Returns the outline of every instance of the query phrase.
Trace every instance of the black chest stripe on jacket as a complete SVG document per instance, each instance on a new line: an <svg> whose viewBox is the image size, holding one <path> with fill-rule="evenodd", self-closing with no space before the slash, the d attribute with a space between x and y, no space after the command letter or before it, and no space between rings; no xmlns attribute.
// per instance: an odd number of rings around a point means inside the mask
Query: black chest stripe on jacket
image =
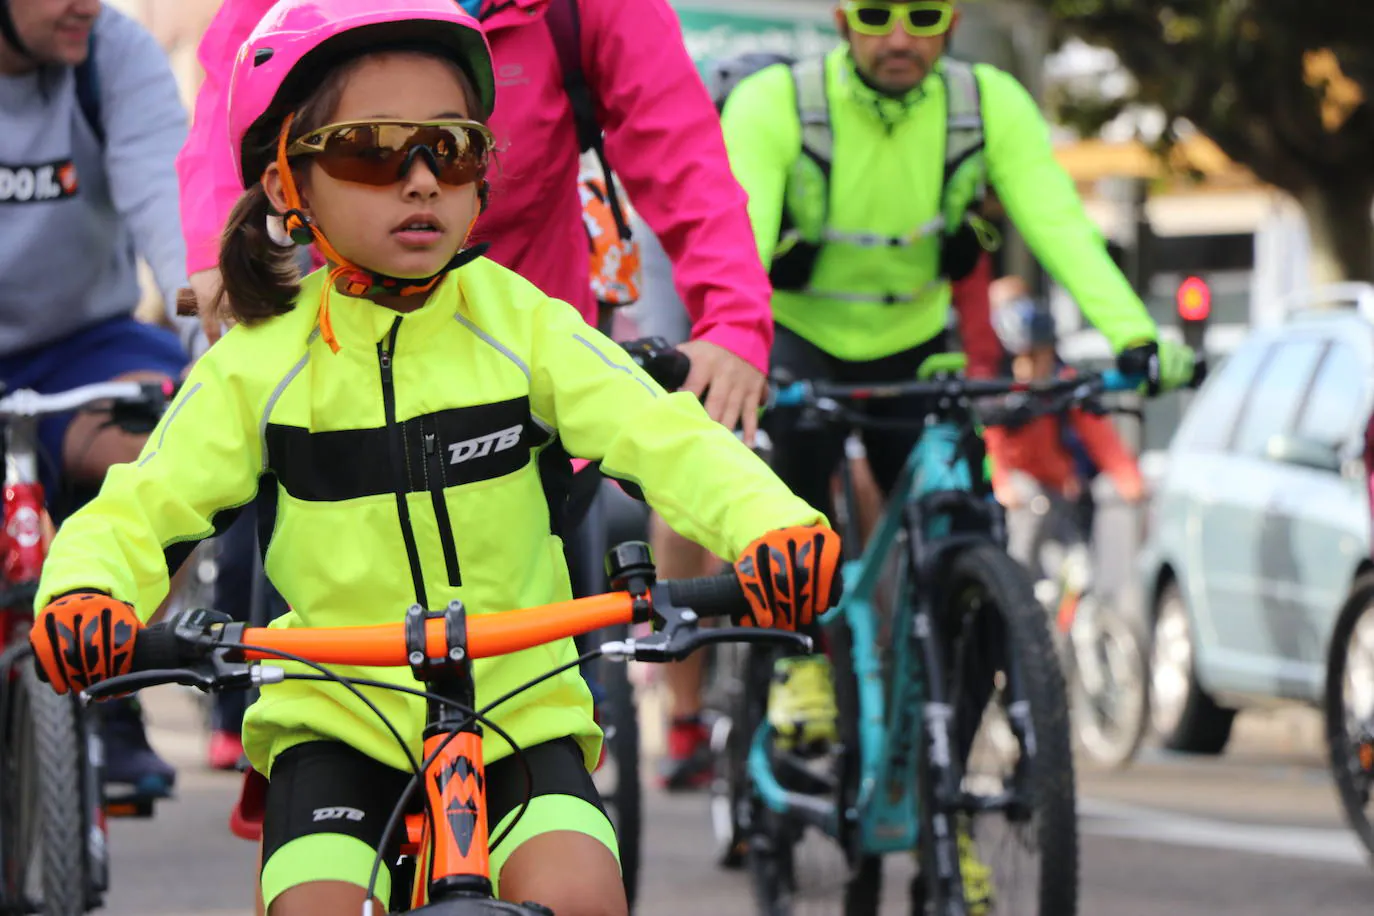
<svg viewBox="0 0 1374 916"><path fill-rule="evenodd" d="M397 487L391 464L391 450L396 429L401 433L401 473L407 493L432 491L434 468L439 465L446 488L491 479L518 471L531 460L531 451L548 440L548 435L532 420L527 397L499 402L444 410L405 420L393 428L383 427L335 431L313 432L300 427L269 423L266 429L269 467L292 498L308 501L340 501L395 492Z"/></svg>

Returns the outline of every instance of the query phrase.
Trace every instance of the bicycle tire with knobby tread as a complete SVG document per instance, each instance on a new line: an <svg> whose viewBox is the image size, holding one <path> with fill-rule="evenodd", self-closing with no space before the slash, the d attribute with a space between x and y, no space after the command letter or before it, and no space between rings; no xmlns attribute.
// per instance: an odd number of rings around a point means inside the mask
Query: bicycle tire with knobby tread
<svg viewBox="0 0 1374 916"><path fill-rule="evenodd" d="M853 806L858 794L858 779L862 763L859 741L860 714L857 683L852 661L852 634L846 622L841 622L827 630L838 715L839 736L844 748L844 758L841 764L840 795L837 806L841 816ZM875 855L864 855L858 847L860 824L846 824L841 827L847 862L853 870L844 887L843 916L877 916L881 902L882 880L882 857Z"/></svg>
<svg viewBox="0 0 1374 916"><path fill-rule="evenodd" d="M991 545L979 545L961 551L946 568L941 594L947 602L958 600L964 582L980 588L1008 625L1006 644L1018 656L1037 749L1028 775L1032 782L1037 845L1040 851L1039 908L1040 916L1075 916L1078 908L1079 854L1071 733L1064 681L1042 604L1037 601L1027 573L1003 551ZM943 916L944 901L913 899L912 913ZM929 817L922 813L921 871L932 867L932 845L926 842ZM920 766L922 812L929 809L932 794L927 767ZM956 619L954 607L944 607L942 621L947 626ZM925 882L918 879L912 889L924 888Z"/></svg>
<svg viewBox="0 0 1374 916"><path fill-rule="evenodd" d="M766 716L766 704L777 653L759 646L749 646L745 655L744 679L745 687L740 696L739 719L732 725L730 757L739 768L737 772L741 781L741 803L748 811L742 815L741 829L746 840L745 862L757 911L761 916L791 916L796 888L793 855L796 838L786 819L768 809L753 791L748 775L748 759L754 735Z"/></svg>
<svg viewBox="0 0 1374 916"><path fill-rule="evenodd" d="M19 733L17 716L26 716L33 749L18 748L27 758L16 762L18 766L34 765L36 798L29 800L39 820L34 853L40 857L42 896L39 916L80 916L88 911L86 896L88 883L81 766L85 758L77 701L72 695L59 695L39 679L31 656L19 662L9 688L11 707L7 712L10 734L3 737L4 753L15 753L12 736ZM18 830L16 805L26 803L25 799L5 798L5 813L16 819L11 828ZM26 876L20 876L18 889L6 875L8 890L25 893ZM23 850L6 849L6 859ZM15 779L14 784L30 781Z"/></svg>
<svg viewBox="0 0 1374 916"><path fill-rule="evenodd" d="M1362 799L1350 768L1350 751L1345 719L1344 682L1349 643L1357 623L1365 613L1374 613L1374 573L1367 573L1357 580L1339 614L1330 643L1323 703L1324 719L1329 764L1346 819L1369 853L1374 858L1374 827L1367 815L1367 799Z"/></svg>

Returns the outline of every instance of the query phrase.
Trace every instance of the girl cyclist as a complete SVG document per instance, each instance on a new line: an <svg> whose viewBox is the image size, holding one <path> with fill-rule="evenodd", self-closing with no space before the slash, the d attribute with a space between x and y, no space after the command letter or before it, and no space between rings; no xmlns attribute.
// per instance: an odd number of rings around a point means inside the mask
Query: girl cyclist
<svg viewBox="0 0 1374 916"><path fill-rule="evenodd" d="M220 268L239 324L201 360L137 462L114 468L99 496L60 530L44 573L32 641L44 672L60 692L125 672L140 628L167 590L168 576L198 540L219 531L265 485L278 502L264 568L292 608L275 626L364 625L396 620L414 603L438 610L457 598L475 615L559 601L570 594L556 512L571 452L637 484L674 527L736 562L755 625L796 627L823 610L837 581L838 539L818 512L794 496L689 394L668 395L575 312L463 244L485 200L494 81L488 47L478 24L449 0L282 0L240 49L232 78L228 117L237 168L246 189L227 228ZM365 706L337 686L291 681L266 687L244 723L245 753L269 781L261 874L263 901L274 916L358 912L384 821L408 777L404 754ZM541 902L562 916L617 916L626 912L612 831L587 772L601 744L586 684L573 669L498 707L493 716L528 753L535 779L533 803L490 862L500 897ZM567 641L474 664L480 705L575 657ZM489 817L495 836L523 799L524 779L502 739L487 731ZM369 691L370 698L419 752L422 702L393 692ZM287 266L288 242L317 245L329 266L298 282ZM344 669L339 673L413 684L409 671ZM385 870L378 905L390 898Z"/></svg>

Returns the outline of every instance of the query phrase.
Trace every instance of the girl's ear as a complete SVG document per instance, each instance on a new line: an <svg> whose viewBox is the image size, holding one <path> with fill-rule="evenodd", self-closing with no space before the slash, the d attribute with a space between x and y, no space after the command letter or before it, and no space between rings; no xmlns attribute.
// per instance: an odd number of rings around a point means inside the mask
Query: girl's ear
<svg viewBox="0 0 1374 916"><path fill-rule="evenodd" d="M307 245L313 242L313 235L309 227L311 221L308 204L303 191L298 184L298 194L301 200L300 208L290 208L286 202L281 172L276 163L272 163L265 170L261 182L273 212L282 216L284 229L294 243L300 245Z"/></svg>
<svg viewBox="0 0 1374 916"><path fill-rule="evenodd" d="M281 173L275 162L267 167L262 177L261 182L273 210L278 213L283 213L289 208L285 200Z"/></svg>

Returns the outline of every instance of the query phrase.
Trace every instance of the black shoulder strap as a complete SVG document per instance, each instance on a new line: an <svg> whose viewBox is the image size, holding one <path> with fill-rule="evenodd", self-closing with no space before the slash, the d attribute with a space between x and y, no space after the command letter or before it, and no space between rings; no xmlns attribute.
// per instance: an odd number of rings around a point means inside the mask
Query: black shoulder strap
<svg viewBox="0 0 1374 916"><path fill-rule="evenodd" d="M580 13L577 0L552 0L547 9L546 22L551 34L562 73L564 87L572 106L580 150L584 152L600 145L601 130L597 121L594 101L582 67Z"/></svg>
<svg viewBox="0 0 1374 916"><path fill-rule="evenodd" d="M604 175L611 212L621 239L628 240L632 235L620 202L611 171L605 155L602 129L597 118L595 102L582 65L580 13L577 0L552 0L546 11L545 21L550 31L563 76L563 84L571 105L580 152L594 151Z"/></svg>
<svg viewBox="0 0 1374 916"><path fill-rule="evenodd" d="M95 57L96 47L95 31L93 28L89 36L87 57L75 69L74 76L76 97L83 116L99 143L103 148L106 138L101 114L99 76Z"/></svg>

